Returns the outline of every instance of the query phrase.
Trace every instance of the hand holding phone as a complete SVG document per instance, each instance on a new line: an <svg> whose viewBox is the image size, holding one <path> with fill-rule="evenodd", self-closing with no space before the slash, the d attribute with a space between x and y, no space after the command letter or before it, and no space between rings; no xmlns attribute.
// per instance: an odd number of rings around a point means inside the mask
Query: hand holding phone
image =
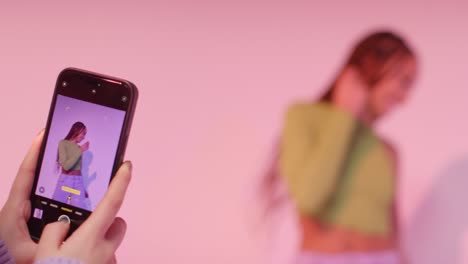
<svg viewBox="0 0 468 264"><path fill-rule="evenodd" d="M75 259L88 264L116 263L114 253L121 243L126 231L126 222L121 218L116 215L121 206L128 186L131 178L131 162L125 162L119 169L110 186L105 196L91 216L85 222L82 226L67 239L66 243L63 243L69 230L69 225L66 221L47 224L43 232L40 240L35 260L38 261L56 258L58 256L70 259Z"/></svg>
<svg viewBox="0 0 468 264"><path fill-rule="evenodd" d="M44 134L43 130L35 139L32 144L19 169L10 191L7 201L0 211L0 237L5 243L16 263L32 263L35 257L37 250L37 244L31 238L28 231L27 222L30 217L31 205L29 198L34 179L34 175L37 161Z"/></svg>
<svg viewBox="0 0 468 264"><path fill-rule="evenodd" d="M41 236L42 231L47 224L58 221L67 221L71 226L66 236L71 235L92 213L106 193L109 184L122 163L138 96L137 88L129 81L73 68L69 68L62 71L57 80L45 131L44 141L39 152L37 166L30 196L31 204L31 217L28 222L29 233L36 242Z"/></svg>
<svg viewBox="0 0 468 264"><path fill-rule="evenodd" d="M73 234L67 241L66 245L62 244L69 229L69 224L58 222L48 224L38 245L30 238L26 224L30 216L30 203L29 198L30 190L34 180L34 174L44 133L42 131L36 138L21 165L5 205L0 211L0 237L5 243L16 263L31 263L35 260L39 261L57 257L76 259L85 263L116 263L113 259L115 251L121 242L126 230L126 224L124 220L115 216L124 198L126 190L131 178L131 163L125 162L120 168L111 184L107 193L93 214L78 231Z"/></svg>

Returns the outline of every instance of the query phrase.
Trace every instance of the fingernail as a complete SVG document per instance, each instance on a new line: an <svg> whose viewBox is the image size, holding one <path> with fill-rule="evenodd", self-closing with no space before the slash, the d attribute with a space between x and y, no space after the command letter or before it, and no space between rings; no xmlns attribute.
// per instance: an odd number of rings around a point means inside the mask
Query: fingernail
<svg viewBox="0 0 468 264"><path fill-rule="evenodd" d="M127 166L130 172L132 172L133 166L131 161L126 161Z"/></svg>

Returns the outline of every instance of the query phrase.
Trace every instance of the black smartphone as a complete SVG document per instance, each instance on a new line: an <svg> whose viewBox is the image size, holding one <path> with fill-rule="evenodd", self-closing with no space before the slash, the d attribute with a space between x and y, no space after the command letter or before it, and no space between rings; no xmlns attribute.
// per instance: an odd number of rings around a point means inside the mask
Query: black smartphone
<svg viewBox="0 0 468 264"><path fill-rule="evenodd" d="M105 194L112 179L123 160L138 97L138 91L135 85L128 81L121 79L74 68L67 68L60 73L57 80L47 121L44 138L39 154L33 187L30 194L31 206L31 216L28 222L28 229L33 240L38 241L46 224L59 220L68 221L70 225L69 237L92 212Z"/></svg>

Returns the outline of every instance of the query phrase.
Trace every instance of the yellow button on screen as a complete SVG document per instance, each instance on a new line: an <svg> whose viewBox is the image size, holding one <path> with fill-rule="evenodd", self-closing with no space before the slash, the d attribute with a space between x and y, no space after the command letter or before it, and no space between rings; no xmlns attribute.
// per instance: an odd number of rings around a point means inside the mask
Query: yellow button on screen
<svg viewBox="0 0 468 264"><path fill-rule="evenodd" d="M71 209L63 207L61 207L62 210L68 212L70 212L71 214L72 210Z"/></svg>
<svg viewBox="0 0 468 264"><path fill-rule="evenodd" d="M80 191L66 186L62 186L61 188L63 191L77 195L80 195L81 193Z"/></svg>

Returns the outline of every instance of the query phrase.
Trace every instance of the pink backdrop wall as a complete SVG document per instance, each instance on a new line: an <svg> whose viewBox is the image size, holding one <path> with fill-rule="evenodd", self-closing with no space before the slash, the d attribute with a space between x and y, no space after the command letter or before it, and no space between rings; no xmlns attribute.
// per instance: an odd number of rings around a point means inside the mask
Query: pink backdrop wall
<svg viewBox="0 0 468 264"><path fill-rule="evenodd" d="M379 129L399 146L402 161L401 210L410 257L418 263L468 263L468 211L465 206L468 199L468 150L466 114L468 110L468 36L466 32L468 4L464 1L397 2L355 1L354 5L340 1L187 1L110 1L106 3L91 1L17 1L0 3L0 59L2 128L0 134L4 151L0 152L3 168L0 190L0 202L4 201L20 161L33 137L44 125L56 76L63 67L75 66L130 79L140 87L140 100L127 154L135 165L133 181L121 214L129 223L127 237L118 253L121 263L140 262L163 263L260 263L274 257L278 263L290 257L297 237L288 208L283 209L271 227L274 231L269 242L265 242L267 228L259 228L252 209L252 185L266 164L268 153L279 130L282 112L288 103L298 98L314 97L327 85L357 37L371 29L386 25L405 34L418 51L421 62L421 74L409 104L390 117Z"/></svg>

